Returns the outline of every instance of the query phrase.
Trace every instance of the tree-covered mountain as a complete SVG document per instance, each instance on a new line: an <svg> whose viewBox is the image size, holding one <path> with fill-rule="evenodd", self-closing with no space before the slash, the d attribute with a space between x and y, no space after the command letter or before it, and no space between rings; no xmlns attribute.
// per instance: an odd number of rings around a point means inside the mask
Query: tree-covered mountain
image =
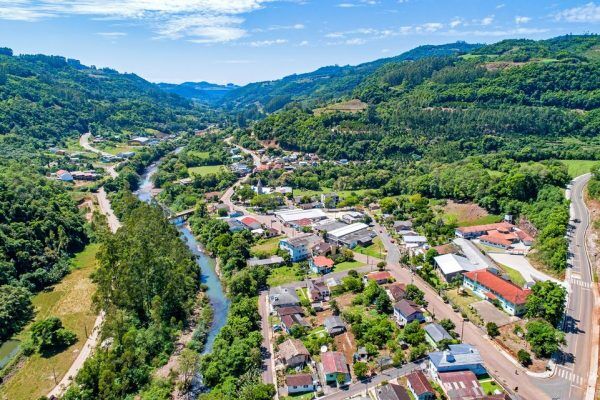
<svg viewBox="0 0 600 400"><path fill-rule="evenodd" d="M37 55L13 55L12 49L2 48L0 52L0 142L17 140L21 142L33 139L47 144L54 143L69 135L76 135L91 130L95 133L131 131L135 134L147 129L170 133L202 127L209 114L207 110L179 96L166 93L151 83L134 74L122 74L107 68L99 69L82 65L79 61L57 56Z"/></svg>
<svg viewBox="0 0 600 400"><path fill-rule="evenodd" d="M313 105L326 101L350 95L355 87L366 77L383 65L394 62L416 60L426 57L464 54L480 47L482 45L457 42L438 46L430 45L421 46L394 57L386 58L353 66L327 66L308 73L291 75L278 80L252 83L231 91L224 96L221 103L227 109L237 111L248 109L250 116L263 111L270 112L276 111L291 102L301 102Z"/></svg>
<svg viewBox="0 0 600 400"><path fill-rule="evenodd" d="M213 105L217 103L230 92L240 87L231 83L224 85L220 85L203 81L201 82L185 82L180 84L164 83L158 83L157 86L161 89L167 92L176 94L185 98Z"/></svg>
<svg viewBox="0 0 600 400"><path fill-rule="evenodd" d="M308 108L292 106L271 115L255 125L254 133L261 139L277 141L282 147L318 153L326 158L375 159L414 159L427 158L438 161L454 161L469 155L503 151L517 159L570 158L600 158L600 150L596 138L600 130L600 61L596 55L600 46L600 35L565 36L543 41L509 40L476 49L471 53L459 56L428 57L409 62L386 63L360 82L353 91L353 96L368 104L366 111L359 113L314 113Z"/></svg>

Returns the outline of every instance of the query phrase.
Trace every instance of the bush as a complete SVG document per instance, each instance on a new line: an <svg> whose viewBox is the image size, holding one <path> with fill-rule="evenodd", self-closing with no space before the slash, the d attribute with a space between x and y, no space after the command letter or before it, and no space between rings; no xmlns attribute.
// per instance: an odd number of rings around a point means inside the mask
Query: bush
<svg viewBox="0 0 600 400"><path fill-rule="evenodd" d="M492 322L488 322L486 325L487 334L491 337L494 338L500 335L500 332L498 327L496 323Z"/></svg>
<svg viewBox="0 0 600 400"><path fill-rule="evenodd" d="M532 361L530 353L523 349L520 349L517 354L518 361L524 366L529 366L532 362Z"/></svg>

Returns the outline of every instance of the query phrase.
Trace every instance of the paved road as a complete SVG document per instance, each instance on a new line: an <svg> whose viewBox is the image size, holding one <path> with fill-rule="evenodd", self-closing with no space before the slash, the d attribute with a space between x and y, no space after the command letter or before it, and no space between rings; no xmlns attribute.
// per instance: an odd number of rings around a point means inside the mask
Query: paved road
<svg viewBox="0 0 600 400"><path fill-rule="evenodd" d="M590 219L589 213L583 199L584 188L590 178L590 174L585 174L575 179L570 190L571 208L571 226L569 252L569 268L566 275L566 282L570 287L567 310L564 327L567 344L564 348L563 364L557 366L557 372L552 378L538 383L543 390L553 398L562 399L593 399L597 375L598 341L597 311L595 307L595 300L597 288L593 281L591 266L587 252L586 240Z"/></svg>
<svg viewBox="0 0 600 400"><path fill-rule="evenodd" d="M267 301L268 291L262 291L259 295L259 313L261 317L261 327L263 342L262 340L261 350L263 354L263 370L262 374L263 382L267 384L273 383L277 389L276 375L274 373L274 357L271 337L272 333L268 318L269 317L269 313Z"/></svg>
<svg viewBox="0 0 600 400"><path fill-rule="evenodd" d="M98 149L92 146L89 142L91 136L91 132L87 132L81 136L79 142L82 147L86 150L93 152L102 156L113 157L113 155ZM109 174L113 178L117 178L118 174L115 169L116 165L107 165L103 167Z"/></svg>

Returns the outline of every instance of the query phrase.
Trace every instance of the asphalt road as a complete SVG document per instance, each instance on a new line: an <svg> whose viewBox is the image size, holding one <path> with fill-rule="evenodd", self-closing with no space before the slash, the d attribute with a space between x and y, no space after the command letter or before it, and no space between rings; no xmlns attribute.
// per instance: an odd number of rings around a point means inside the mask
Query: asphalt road
<svg viewBox="0 0 600 400"><path fill-rule="evenodd" d="M566 315L563 328L566 333L566 339L567 343L559 360L556 373L552 378L536 382L552 399L593 399L597 372L598 344L598 325L593 323L598 319L594 306L596 285L593 281L593 276L586 245L586 238L590 220L590 216L583 199L584 188L590 178L590 174L585 174L575 179L570 190L571 206L571 228L569 234L569 268L566 275L570 288Z"/></svg>

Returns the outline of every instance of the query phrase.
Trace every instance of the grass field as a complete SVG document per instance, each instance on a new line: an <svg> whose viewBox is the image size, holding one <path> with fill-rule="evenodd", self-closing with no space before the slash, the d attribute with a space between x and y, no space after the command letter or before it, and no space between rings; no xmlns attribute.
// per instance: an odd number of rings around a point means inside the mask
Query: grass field
<svg viewBox="0 0 600 400"><path fill-rule="evenodd" d="M489 378L487 379L483 379L478 382L481 386L485 394L490 395L495 394L496 391L504 392L502 388L501 388L493 379Z"/></svg>
<svg viewBox="0 0 600 400"><path fill-rule="evenodd" d="M502 218L497 215L491 215L486 210L474 203L467 202L465 203L458 203L451 200L448 200L446 204L443 208L443 217L446 223L451 222L456 222L458 226L468 226L492 223L497 222Z"/></svg>
<svg viewBox="0 0 600 400"><path fill-rule="evenodd" d="M272 287L283 285L288 283L295 282L299 280L297 273L298 270L296 266L290 267L286 266L276 268L272 269L271 275L267 278L267 284Z"/></svg>
<svg viewBox="0 0 600 400"><path fill-rule="evenodd" d="M334 268L333 272L337 272L344 271L352 269L355 269L364 266L365 264L359 261L347 261L335 265Z"/></svg>
<svg viewBox="0 0 600 400"><path fill-rule="evenodd" d="M210 166L206 166L192 167L188 169L188 173L191 174L201 175L214 174L218 173L224 166L222 165L208 165Z"/></svg>
<svg viewBox="0 0 600 400"><path fill-rule="evenodd" d="M116 155L122 152L131 152L131 151L135 152L140 148L135 146L130 146L126 144L118 144L120 145L102 147L102 150L106 152L111 154Z"/></svg>
<svg viewBox="0 0 600 400"><path fill-rule="evenodd" d="M319 195L322 193L329 193L334 192L333 188L323 188L317 191L313 190L309 190L293 189L294 196L312 196ZM359 197L363 196L369 191L373 189L361 189L359 190L347 190L335 191L339 195L340 199L344 199L352 194L354 194Z"/></svg>
<svg viewBox="0 0 600 400"><path fill-rule="evenodd" d="M356 246L353 250L358 253L381 259L385 259L386 252L384 247L381 242L381 239L378 237L374 239L372 244L366 247Z"/></svg>
<svg viewBox="0 0 600 400"><path fill-rule="evenodd" d="M192 155L205 159L209 158L210 153L209 152L205 152L190 150L186 152L188 155Z"/></svg>
<svg viewBox="0 0 600 400"><path fill-rule="evenodd" d="M589 172L592 166L599 163L599 161L593 160L561 160L561 162L567 166L569 174L573 178L584 174Z"/></svg>
<svg viewBox="0 0 600 400"><path fill-rule="evenodd" d="M61 353L45 358L37 354L28 357L19 370L7 381L0 386L0 398L5 398L13 400L24 400L35 399L48 393L54 386L53 370L56 374L57 380L61 379L77 356L78 352L83 346L86 340L85 331L91 332L96 316L92 303L92 296L96 288L89 277L95 269L96 263L95 256L100 246L94 244L88 246L73 259L73 271L53 288L35 295L33 301L36 312L35 320L40 320L52 316L58 316L66 327L76 333L78 341ZM25 339L28 335L29 326L19 335L19 339Z"/></svg>
<svg viewBox="0 0 600 400"><path fill-rule="evenodd" d="M261 252L266 253L270 255L274 255L277 251L281 237L272 237L274 238L264 239L261 240L251 248L252 253Z"/></svg>

